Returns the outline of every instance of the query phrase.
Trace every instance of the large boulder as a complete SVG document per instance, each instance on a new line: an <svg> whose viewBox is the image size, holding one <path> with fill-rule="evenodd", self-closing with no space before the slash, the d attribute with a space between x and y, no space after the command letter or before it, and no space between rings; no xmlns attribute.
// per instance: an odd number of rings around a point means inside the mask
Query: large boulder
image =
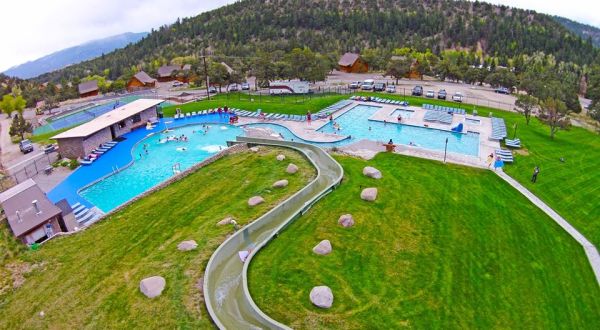
<svg viewBox="0 0 600 330"><path fill-rule="evenodd" d="M382 177L382 176L381 172L377 169L373 167L369 166L363 168L363 174L364 175L371 178L377 179L381 179Z"/></svg>
<svg viewBox="0 0 600 330"><path fill-rule="evenodd" d="M231 217L227 217L217 222L217 226L223 226L231 224L234 219Z"/></svg>
<svg viewBox="0 0 600 330"><path fill-rule="evenodd" d="M165 287L167 281L163 277L159 276L155 276L143 279L140 283L140 291L149 298L153 298L161 295L161 294Z"/></svg>
<svg viewBox="0 0 600 330"><path fill-rule="evenodd" d="M282 188L287 186L288 184L288 180L282 179L284 180L279 180L274 183L273 183L272 187L275 188Z"/></svg>
<svg viewBox="0 0 600 330"><path fill-rule="evenodd" d="M290 163L287 168L286 171L287 173L292 174L296 173L298 170L298 166L294 165L296 164Z"/></svg>
<svg viewBox="0 0 600 330"><path fill-rule="evenodd" d="M258 152L260 150L259 147L256 146L254 147L249 148L250 151L254 152Z"/></svg>
<svg viewBox="0 0 600 330"><path fill-rule="evenodd" d="M313 252L320 255L326 255L332 252L332 246L329 240L323 240L313 248Z"/></svg>
<svg viewBox="0 0 600 330"><path fill-rule="evenodd" d="M354 225L354 220L351 214L345 214L341 216L340 217L338 221L339 224L344 227L350 227Z"/></svg>
<svg viewBox="0 0 600 330"><path fill-rule="evenodd" d="M377 188L365 188L361 193L360 198L366 201L375 201L377 197L378 192Z"/></svg>
<svg viewBox="0 0 600 330"><path fill-rule="evenodd" d="M187 241L183 241L180 243L179 243L177 247L179 251L188 251L196 249L198 245L196 241L194 240L189 240Z"/></svg>
<svg viewBox="0 0 600 330"><path fill-rule="evenodd" d="M333 303L333 294L330 288L326 286L316 286L311 290L310 295L310 299L312 303L318 307L323 308L330 308Z"/></svg>
<svg viewBox="0 0 600 330"><path fill-rule="evenodd" d="M280 154L276 156L276 158L278 161L282 161L285 160L286 157L284 156L286 155Z"/></svg>
<svg viewBox="0 0 600 330"><path fill-rule="evenodd" d="M263 198L260 196L252 196L248 201L248 205L251 206L255 206L264 202L264 198Z"/></svg>

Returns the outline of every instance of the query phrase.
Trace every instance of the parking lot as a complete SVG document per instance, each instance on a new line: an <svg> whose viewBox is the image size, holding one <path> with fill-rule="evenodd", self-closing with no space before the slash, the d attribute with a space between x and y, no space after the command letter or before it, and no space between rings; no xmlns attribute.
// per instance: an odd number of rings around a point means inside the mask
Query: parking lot
<svg viewBox="0 0 600 330"><path fill-rule="evenodd" d="M358 74L335 71L330 74L325 82L318 83L315 85L325 87L346 86L355 81L364 81L368 79L372 79L376 82L383 82L387 84L396 84L396 94L411 95L412 89L418 85L423 87L423 97L430 90L434 91L436 98L439 90L445 89L447 93L447 100L451 100L453 95L457 92L462 93L463 97L463 103L467 103L482 106L487 106L512 111L514 108L515 96L495 93L493 88L486 86L476 86L467 84L448 82L443 82L427 77L422 80L415 80L403 79L399 80L397 85L395 80L390 77L385 77L378 73L372 73Z"/></svg>

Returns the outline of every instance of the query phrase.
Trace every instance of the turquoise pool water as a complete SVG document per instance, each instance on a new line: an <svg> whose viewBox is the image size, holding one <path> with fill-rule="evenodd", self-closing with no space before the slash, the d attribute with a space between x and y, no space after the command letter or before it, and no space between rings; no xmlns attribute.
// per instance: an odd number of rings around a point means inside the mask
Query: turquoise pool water
<svg viewBox="0 0 600 330"><path fill-rule="evenodd" d="M401 118L410 118L413 116L414 112L413 110L399 109L397 109L393 111L390 116L396 118L400 115L403 117Z"/></svg>
<svg viewBox="0 0 600 330"><path fill-rule="evenodd" d="M413 145L427 149L438 151L443 151L445 147L445 141L448 137L448 152L473 156L479 156L479 134L472 132L464 134L428 128L392 123L385 124L381 122L367 120L381 107L358 105L334 120L339 126L339 131L333 127L333 123L328 123L317 130L321 132L339 134L345 136L350 134L351 138L335 143L317 143L326 147L347 145L364 139L387 142L392 139L395 144ZM251 127L265 127L279 133L287 140L303 141L286 128L280 125L260 123L245 125Z"/></svg>
<svg viewBox="0 0 600 330"><path fill-rule="evenodd" d="M181 171L187 169L225 148L227 140L235 140L236 136L243 134L243 130L237 127L224 124L211 124L206 135L202 130L202 125L193 125L175 129L168 133L159 133L151 136L139 142L133 151L134 162L131 166L116 174L110 176L82 190L79 194L106 213L174 175L173 165L178 164ZM170 136L181 136L182 134L188 137L188 142L172 141L163 143L159 142Z"/></svg>

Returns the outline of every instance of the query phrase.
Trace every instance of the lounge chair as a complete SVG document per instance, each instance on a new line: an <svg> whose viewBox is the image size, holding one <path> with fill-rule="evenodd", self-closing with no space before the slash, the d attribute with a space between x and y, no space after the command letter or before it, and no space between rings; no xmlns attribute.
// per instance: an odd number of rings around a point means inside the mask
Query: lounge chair
<svg viewBox="0 0 600 330"><path fill-rule="evenodd" d="M518 138L513 140L509 139L505 139L505 144L507 147L516 148L520 148L521 146L520 138L519 140Z"/></svg>

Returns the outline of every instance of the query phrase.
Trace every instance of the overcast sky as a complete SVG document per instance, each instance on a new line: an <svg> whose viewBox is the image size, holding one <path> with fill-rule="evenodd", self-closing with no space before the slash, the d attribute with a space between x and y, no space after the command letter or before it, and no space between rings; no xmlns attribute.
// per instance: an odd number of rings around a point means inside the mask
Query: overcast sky
<svg viewBox="0 0 600 330"><path fill-rule="evenodd" d="M127 32L143 32L172 22L178 17L189 17L234 1L234 0L105 0L98 1L82 0L9 0L1 2L0 8L3 13L0 25L4 47L0 52L0 72L18 64L33 60L53 52L88 41ZM500 3L516 7L536 10L544 13L555 14L600 27L600 2L593 0L572 0L568 1L546 0L491 0L492 3Z"/></svg>

